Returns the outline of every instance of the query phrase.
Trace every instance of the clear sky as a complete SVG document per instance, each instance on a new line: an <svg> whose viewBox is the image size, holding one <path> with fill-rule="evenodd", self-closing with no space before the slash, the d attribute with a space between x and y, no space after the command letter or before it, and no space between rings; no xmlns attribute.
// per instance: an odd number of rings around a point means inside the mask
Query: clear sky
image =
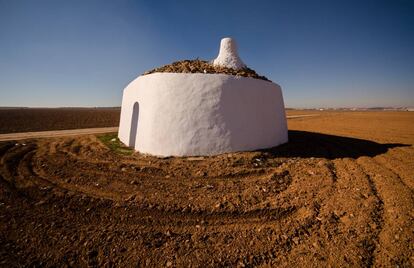
<svg viewBox="0 0 414 268"><path fill-rule="evenodd" d="M234 37L238 43L240 56L248 66L282 86L286 107L335 107L414 106L414 1L407 0L381 1L346 0L308 1L235 1L217 0L191 1L61 0L0 0L0 106L121 106L122 89L132 80L145 71L177 60L198 58L208 60L216 58L221 37Z"/></svg>

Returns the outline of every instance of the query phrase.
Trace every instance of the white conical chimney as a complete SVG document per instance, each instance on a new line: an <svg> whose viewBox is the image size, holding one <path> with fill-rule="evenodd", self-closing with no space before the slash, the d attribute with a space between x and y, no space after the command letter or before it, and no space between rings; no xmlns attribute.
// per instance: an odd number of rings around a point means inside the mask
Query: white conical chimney
<svg viewBox="0 0 414 268"><path fill-rule="evenodd" d="M231 38L223 38L221 41L219 54L217 58L213 60L213 65L225 67L230 68L237 70L245 68L246 66L243 62L238 55L236 41Z"/></svg>

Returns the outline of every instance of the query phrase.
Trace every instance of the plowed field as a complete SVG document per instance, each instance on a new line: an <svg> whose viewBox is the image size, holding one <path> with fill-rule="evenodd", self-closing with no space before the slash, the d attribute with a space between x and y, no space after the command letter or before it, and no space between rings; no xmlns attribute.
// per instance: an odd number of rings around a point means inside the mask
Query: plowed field
<svg viewBox="0 0 414 268"><path fill-rule="evenodd" d="M113 108L13 108L15 109L0 108L0 134L22 132L29 132L53 130L61 130L74 129L91 128L112 127L119 126L120 108Z"/></svg>
<svg viewBox="0 0 414 268"><path fill-rule="evenodd" d="M264 266L295 267L390 266L410 267L414 266L414 112L324 112L316 116L289 120L289 143L269 150L225 154L213 157L159 158L116 150L100 139L94 135L0 143L0 264L5 267L35 266L54 267L58 266L83 267L111 266L126 267L136 266L207 267L237 266L241 267Z"/></svg>

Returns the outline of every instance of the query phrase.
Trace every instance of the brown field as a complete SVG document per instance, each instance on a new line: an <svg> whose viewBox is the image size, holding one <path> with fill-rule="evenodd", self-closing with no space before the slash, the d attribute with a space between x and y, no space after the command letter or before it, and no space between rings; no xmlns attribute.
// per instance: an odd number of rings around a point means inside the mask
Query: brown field
<svg viewBox="0 0 414 268"><path fill-rule="evenodd" d="M0 108L0 134L7 133L25 132L32 131L60 130L73 129L88 128L111 127L119 125L120 113L120 108L18 108L14 109Z"/></svg>
<svg viewBox="0 0 414 268"><path fill-rule="evenodd" d="M358 266L413 267L414 260L414 112L318 112L319 116L289 119L290 142L277 148L261 151L225 154L213 157L160 158L130 153L111 141L112 136L97 137L92 135L86 136L0 143L0 266L9 267L32 266L68 266L73 267L102 266L113 267L149 266L248 267L256 266L305 267L341 267Z"/></svg>

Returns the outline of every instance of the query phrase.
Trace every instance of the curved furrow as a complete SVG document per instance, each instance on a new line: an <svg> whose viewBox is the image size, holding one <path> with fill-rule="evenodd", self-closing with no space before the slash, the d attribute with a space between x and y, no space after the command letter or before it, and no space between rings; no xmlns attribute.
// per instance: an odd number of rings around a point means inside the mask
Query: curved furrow
<svg viewBox="0 0 414 268"><path fill-rule="evenodd" d="M363 239L358 242L358 247L362 250L362 254L359 256L364 266L373 266L375 259L375 253L378 247L379 236L383 228L384 216L384 212L383 199L378 192L376 185L370 174L365 172L358 163L359 157L358 160L346 159L342 159L347 164L348 168L343 173L354 177L354 181L348 181L348 185L353 185L358 184L355 182L363 182L363 184L359 184L359 187L355 187L358 193L356 199L360 199L362 203L358 210L361 208L370 208L359 214L364 219L364 215L370 215L369 220L364 222L361 226L365 226L365 234ZM347 154L352 155L363 155L362 148L356 147L346 147L340 146L341 150ZM356 219L351 219L359 224L362 223Z"/></svg>
<svg viewBox="0 0 414 268"><path fill-rule="evenodd" d="M106 163L98 165L83 161L73 161L58 151L53 154L53 158L49 158L44 154L39 154L37 164L34 169L37 176L68 190L79 192L97 197L108 198L119 201L126 199L139 199L143 202L149 204L157 204L159 199L156 195L146 196L144 201L142 196L141 191L145 189L152 188L158 192L160 197L165 196L173 201L183 199L182 192L188 186L188 192L193 192L193 196L202 196L204 192L219 196L221 191L226 191L226 188L239 183L237 180L242 180L241 184L240 193L246 192L249 181L255 182L255 188L261 187L259 190L266 192L261 194L263 196L271 194L275 194L285 189L289 180L284 179L288 174L281 175L274 173L272 167L261 171L252 170L254 171L231 177L223 177L220 179L215 177L199 178L167 178L159 175L160 170L154 172L146 167L139 170L132 171L132 167L123 165L122 162L108 165ZM211 207L216 205L218 199L212 196ZM189 196L186 202L190 204L194 201L194 197ZM123 191L116 193L111 185ZM87 176L80 180L84 175L87 169ZM182 186L181 188L174 188L178 184ZM224 200L225 203L233 202L230 200ZM75 178L76 184L70 182ZM229 204L237 207L237 199L235 204ZM251 197L251 192L246 194ZM201 182L197 184L197 179ZM265 174L271 174L269 177ZM118 169L122 169L121 173Z"/></svg>
<svg viewBox="0 0 414 268"><path fill-rule="evenodd" d="M358 245L363 252L362 256L362 263L366 266L373 266L375 257L375 252L378 246L379 236L383 228L384 220L384 205L383 200L374 182L369 174L367 174L355 160L349 160L347 162L351 170L347 170L353 175L355 180L359 180L358 188L354 188L354 196L353 200L359 200L359 206L356 206L356 210L354 214L362 218L366 215L370 216L363 222L357 218L356 218L354 223L364 227L362 231L364 234L360 240ZM351 181L349 181L350 185Z"/></svg>
<svg viewBox="0 0 414 268"><path fill-rule="evenodd" d="M296 265L305 267L316 266L323 266L327 263L332 265L343 266L362 266L369 265L371 254L368 247L362 246L367 241L374 241L375 233L370 226L374 227L374 222L372 216L367 218L367 214L375 215L377 209L378 199L374 197L367 201L364 200L364 195L374 195L368 181L362 178L355 168L352 159L342 159L330 162L335 166L335 172L336 180L334 186L321 204L319 211L320 228L311 233L307 243L299 245L290 252L291 257L287 263L294 266ZM380 228L380 226L375 226L375 228ZM303 252L308 252L308 254L303 254Z"/></svg>
<svg viewBox="0 0 414 268"><path fill-rule="evenodd" d="M25 156L27 154L31 152L36 148L35 144L26 144L24 145L17 145L10 147L5 153L1 159L1 172L4 179L5 179L17 187L18 185L26 183L24 179L18 177L18 167L21 161Z"/></svg>
<svg viewBox="0 0 414 268"><path fill-rule="evenodd" d="M335 187L337 179L335 163L320 159L314 159L312 165L318 166L318 170L309 169L308 171L294 167L291 168L296 171L292 175L292 183L277 199L281 202L289 202L302 208L295 218L290 218L288 222L281 222L282 225L278 228L279 237L275 246L266 251L260 251L255 254L248 254L243 258L231 264L231 267L239 263L248 267L252 266L263 265L279 266L286 262L292 265L306 265L307 261L302 253L301 249L312 248L315 243L315 237L319 240L323 232L321 229L323 225L330 226L325 228L332 228L330 221L330 213L327 217L321 213L326 213L326 205L335 193ZM306 208L309 200L313 200L314 204L312 209ZM285 227L297 224L300 223L300 225L289 231ZM299 161L296 165L304 165ZM297 188L297 185L302 185L302 187ZM310 185L304 188L303 185ZM312 256L306 256L312 258Z"/></svg>
<svg viewBox="0 0 414 268"><path fill-rule="evenodd" d="M319 204L314 204L314 206L310 208L306 208L307 212L308 212L306 216L302 215L297 215L297 219L293 218L286 222L282 222L279 226L271 228L270 234L272 234L266 238L271 241L271 246L267 245L267 246L262 245L260 248L268 248L264 251L255 249L255 245L251 243L247 250L237 258L230 262L230 266L254 267L264 265L279 266L287 259L292 265L296 256L291 257L291 251L300 246L308 243L312 233L317 232L321 224L319 217Z"/></svg>
<svg viewBox="0 0 414 268"><path fill-rule="evenodd" d="M388 154L384 155L380 155L373 158L378 164L383 166L385 168L389 169L390 171L391 172L395 174L395 176L399 178L401 183L405 185L411 190L411 194L413 194L414 196L414 158L412 162L408 164L404 164L400 161L396 159Z"/></svg>
<svg viewBox="0 0 414 268"><path fill-rule="evenodd" d="M120 161L114 161L109 158L105 160L103 159L102 155L98 155L91 148L91 156L87 159L82 159L78 158L78 154L72 153L65 154L68 152L63 148L58 152L66 152L61 155L55 155L55 159L51 160L64 159L63 162L56 163L58 165L71 162L75 166L71 166L73 173L79 173L80 170L88 169L89 170L98 170L103 172L112 171L122 169L122 173L127 176L132 175L144 176L147 175L151 177L158 176L158 179L178 177L181 179L205 178L206 176L210 180L216 179L218 180L234 178L241 179L254 179L254 176L259 176L271 172L266 168L258 168L246 169L245 167L241 168L239 172L220 172L217 174L204 174L203 169L209 167L201 161L191 167L191 169L183 171L178 168L177 173L169 169L169 161L165 162L163 166L155 166L151 167L147 165L141 167L140 163L144 165L144 163L153 160L150 156L147 160L142 159L137 161L132 162L127 158ZM188 164L183 160L183 166ZM65 145L66 144L63 140L61 144ZM46 159L48 154L43 154ZM79 164L79 170L75 170ZM160 160L155 158L156 162ZM216 169L219 171L222 169L218 168Z"/></svg>
<svg viewBox="0 0 414 268"><path fill-rule="evenodd" d="M414 146L412 143L411 146L403 146L398 148L399 151L404 153L407 156L411 156L411 158L414 152Z"/></svg>
<svg viewBox="0 0 414 268"><path fill-rule="evenodd" d="M206 211L184 211L177 210L173 211L169 210L167 211L155 208L150 209L146 208L134 207L134 206L126 208L122 206L109 208L111 212L111 217L107 218L108 207L101 207L95 204L95 201L90 201L90 209L94 209L94 217L89 219L87 211L79 213L84 214L83 218L90 222L90 221L103 224L109 223L110 224L115 223L120 226L130 226L134 227L139 226L151 226L152 229L163 229L168 226L170 230L186 231L190 231L194 232L198 230L224 232L230 228L234 231L250 230L254 228L261 228L273 226L279 222L286 221L297 216L298 211L295 207L279 208L245 211L218 211L214 212Z"/></svg>
<svg viewBox="0 0 414 268"><path fill-rule="evenodd" d="M412 211L414 211L414 197L409 189L403 184L398 176L372 159L365 157L360 157L357 162L365 172L371 179L383 201L383 229L379 235L379 246L375 252L375 258L373 262L374 265L380 264L388 266L395 265L405 266L410 265L410 257L402 253L404 249L409 248L411 242L414 238L412 231L414 228Z"/></svg>
<svg viewBox="0 0 414 268"><path fill-rule="evenodd" d="M63 187L55 180L51 180L46 176L36 171L36 167L33 159L36 155L37 152L35 144L29 143L25 145L8 146L9 150L4 153L1 162L2 177L11 185L22 194L24 193L26 197L35 198L42 191L41 195L43 195L50 190L65 192L70 189ZM84 192L78 191L74 191L78 194L85 194ZM99 198L101 196L94 196Z"/></svg>
<svg viewBox="0 0 414 268"><path fill-rule="evenodd" d="M386 155L391 157L395 159L403 164L413 164L414 156L414 145L410 146L402 147L398 147L390 149L389 149Z"/></svg>
<svg viewBox="0 0 414 268"><path fill-rule="evenodd" d="M0 142L0 157L2 158L7 151L11 148L15 146L15 144L12 140L12 142Z"/></svg>

